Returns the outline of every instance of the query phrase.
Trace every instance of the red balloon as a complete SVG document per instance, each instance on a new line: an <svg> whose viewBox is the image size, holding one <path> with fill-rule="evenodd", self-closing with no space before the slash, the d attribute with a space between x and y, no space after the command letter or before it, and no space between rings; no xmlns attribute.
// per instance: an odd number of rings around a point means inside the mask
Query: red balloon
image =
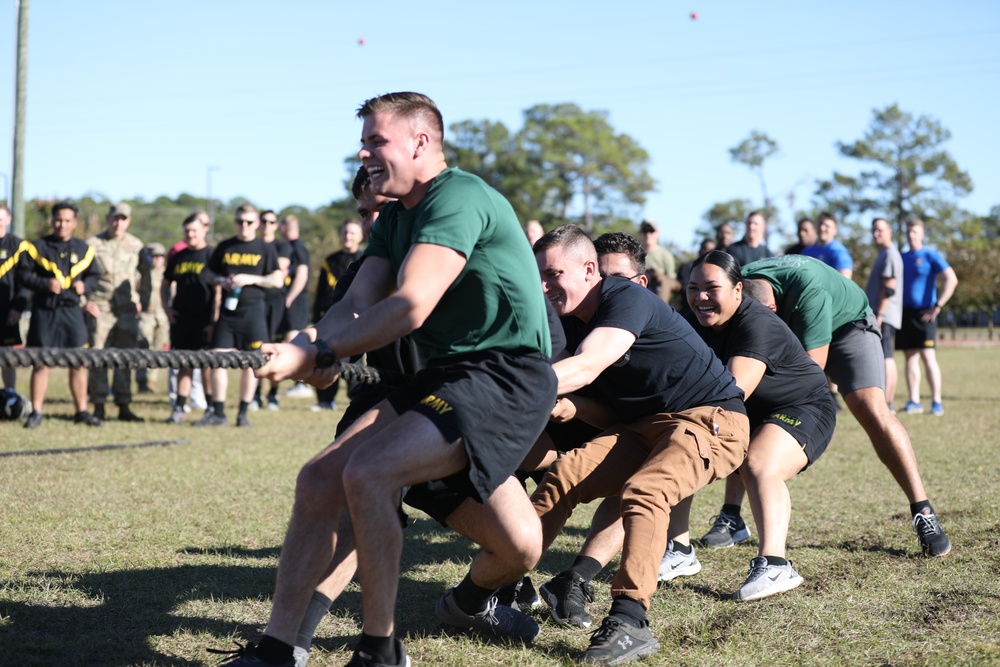
<svg viewBox="0 0 1000 667"><path fill-rule="evenodd" d="M358 41L358 44L362 46L365 44L365 40L362 38L361 37Z"/></svg>
<svg viewBox="0 0 1000 667"><path fill-rule="evenodd" d="M692 12L690 16L692 20L697 20L698 16L697 12Z"/></svg>

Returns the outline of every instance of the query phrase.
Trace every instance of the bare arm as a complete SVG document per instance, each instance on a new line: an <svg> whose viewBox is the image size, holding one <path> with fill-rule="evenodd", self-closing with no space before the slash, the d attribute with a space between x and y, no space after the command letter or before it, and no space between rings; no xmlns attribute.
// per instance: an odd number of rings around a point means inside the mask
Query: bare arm
<svg viewBox="0 0 1000 667"><path fill-rule="evenodd" d="M561 396L570 393L588 385L596 379L600 373L617 361L629 350L636 339L635 335L626 330L612 327L599 327L592 330L582 342L574 355L552 365L558 379L557 393Z"/></svg>
<svg viewBox="0 0 1000 667"><path fill-rule="evenodd" d="M735 356L730 358L727 367L730 372L734 377L737 385L744 393L744 400L750 397L758 385L766 370L766 364L759 360L743 356Z"/></svg>
<svg viewBox="0 0 1000 667"><path fill-rule="evenodd" d="M829 349L829 344L806 351L807 355L817 363L820 367L820 368L825 370L825 366L827 362Z"/></svg>

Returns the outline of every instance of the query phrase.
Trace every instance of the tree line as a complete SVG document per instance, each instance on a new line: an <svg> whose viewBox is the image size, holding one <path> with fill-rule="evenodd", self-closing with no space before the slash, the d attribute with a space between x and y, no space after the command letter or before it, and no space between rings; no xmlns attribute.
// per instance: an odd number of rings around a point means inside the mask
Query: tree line
<svg viewBox="0 0 1000 667"><path fill-rule="evenodd" d="M939 121L927 116L915 116L894 105L874 110L869 127L859 139L834 144L839 153L860 163L856 174L834 173L817 181L810 204L795 210L795 218L814 217L822 210L834 214L840 223L841 239L854 255L856 281L865 280L875 255L867 232L872 216L886 217L895 228L897 242L903 245L905 220L915 216L925 220L928 241L945 253L962 283L950 305L957 311L991 310L1000 305L1000 203L985 215L976 215L960 207L958 200L973 191L973 181L944 148L951 134ZM535 105L523 112L523 123L517 130L491 120L465 120L451 124L444 149L449 163L476 174L507 197L522 222L537 218L547 230L567 222L575 222L594 234L614 230L633 231L655 183L649 172L650 154L633 138L614 129L605 111L587 111L572 103ZM752 209L763 210L773 229L782 227L765 180L766 160L780 151L778 141L756 129L729 151L732 161L747 166L759 179L762 194L758 201L740 198L714 203L705 213L701 234L709 237L721 222L741 224ZM209 208L206 199L184 193L173 199L163 195L151 201L132 199L134 232L145 241L171 245L180 239L181 222L192 210ZM339 247L338 226L355 215L355 203L349 196L313 209L295 205L281 209L278 215L295 214L302 223L302 236L315 258L321 258ZM81 235L101 231L110 201L100 194L88 193L79 198ZM226 202L212 201L217 240L232 234L229 223L237 206L253 202L241 196ZM27 206L25 229L40 235L46 233L52 201L36 199ZM355 155L346 158L345 192L359 164Z"/></svg>

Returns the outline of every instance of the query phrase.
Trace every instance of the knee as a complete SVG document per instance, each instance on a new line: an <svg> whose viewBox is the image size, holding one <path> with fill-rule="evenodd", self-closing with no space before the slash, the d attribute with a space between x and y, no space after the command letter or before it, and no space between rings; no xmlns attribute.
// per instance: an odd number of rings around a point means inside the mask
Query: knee
<svg viewBox="0 0 1000 667"><path fill-rule="evenodd" d="M324 512L337 506L335 489L338 485L338 480L332 479L328 473L324 471L321 462L311 461L301 469L296 479L295 498L295 508L297 512L322 511Z"/></svg>
<svg viewBox="0 0 1000 667"><path fill-rule="evenodd" d="M543 540L541 523L536 518L532 520L518 521L515 526L508 529L506 539L497 541L493 553L509 565L509 569L527 572L534 568L542 556Z"/></svg>

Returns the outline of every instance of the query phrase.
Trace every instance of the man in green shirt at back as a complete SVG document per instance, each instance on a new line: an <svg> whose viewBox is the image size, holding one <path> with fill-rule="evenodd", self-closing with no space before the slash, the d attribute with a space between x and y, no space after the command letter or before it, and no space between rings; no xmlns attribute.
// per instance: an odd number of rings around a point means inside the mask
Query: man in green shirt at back
<svg viewBox="0 0 1000 667"><path fill-rule="evenodd" d="M743 267L744 292L774 310L789 326L810 356L839 387L847 406L865 430L880 459L889 470L909 500L914 526L925 556L944 556L951 550L950 541L940 526L925 492L914 452L907 431L887 407L884 394L885 374L880 332L864 291L849 279L819 260L799 255L786 255L757 261ZM741 498L741 487L737 476L731 476L727 481L726 505L737 506L733 498ZM715 530L724 518L733 534L747 534L741 517L721 514Z"/></svg>

